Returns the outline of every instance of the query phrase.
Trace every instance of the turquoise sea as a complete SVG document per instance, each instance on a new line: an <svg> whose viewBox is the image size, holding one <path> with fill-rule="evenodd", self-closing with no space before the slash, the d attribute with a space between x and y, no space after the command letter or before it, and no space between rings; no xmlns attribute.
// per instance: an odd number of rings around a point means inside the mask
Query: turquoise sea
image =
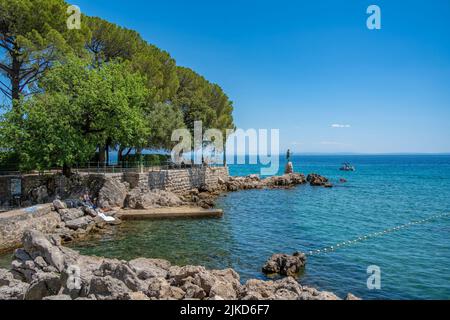
<svg viewBox="0 0 450 320"><path fill-rule="evenodd" d="M315 172L330 177L337 187L331 189L317 188L307 185L288 190L256 190L231 193L218 199L218 207L223 208L225 213L222 219L142 221L125 223L113 232L75 246L83 253L128 259L142 256L167 259L176 264L200 264L212 268L232 267L240 273L243 281L250 278L266 278L260 271L264 261L274 253L315 250L417 220L444 213L450 213L450 156L297 156L293 159L295 171L307 173ZM330 253L309 257L306 269L299 277L300 283L335 292L342 297L349 291L366 299L450 299L450 217L444 217L387 234L381 237L369 239ZM377 265L381 270L381 290L368 290L367 285L367 267ZM230 166L231 175L243 175L259 172L259 165ZM340 172L339 168L342 162L350 162L357 168L356 172ZM348 179L348 183L339 183L340 178Z"/></svg>

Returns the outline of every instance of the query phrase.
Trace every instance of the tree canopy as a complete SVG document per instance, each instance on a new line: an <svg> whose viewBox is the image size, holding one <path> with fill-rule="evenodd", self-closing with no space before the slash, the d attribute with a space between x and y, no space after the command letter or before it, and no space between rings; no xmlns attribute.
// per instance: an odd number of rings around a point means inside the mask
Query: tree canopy
<svg viewBox="0 0 450 320"><path fill-rule="evenodd" d="M66 25L68 4L61 0L0 0L0 90L12 102L9 111L3 115L0 125L0 150L18 155L21 167L29 169L44 169L53 166L69 166L89 160L98 151L103 162L110 148L117 149L121 160L123 152L138 151L148 148L169 150L172 146L171 133L174 129L186 127L192 130L195 121L202 121L204 128L233 129L233 104L219 85L211 83L193 70L178 66L169 53L145 41L138 32L114 24L97 17L82 16L81 30L69 30Z"/></svg>
<svg viewBox="0 0 450 320"><path fill-rule="evenodd" d="M62 0L0 0L0 72L7 80L0 80L0 90L5 96L13 100L18 100L21 95L26 95L52 65L56 61L63 59L71 52L81 53L81 49L86 35L86 28L79 30L69 30L66 23L67 15L67 4Z"/></svg>
<svg viewBox="0 0 450 320"><path fill-rule="evenodd" d="M89 161L98 146L106 144L112 145L119 144L139 146L145 146L150 129L149 123L145 120L144 108L148 94L143 77L136 73L131 73L129 64L111 63L101 68L90 68L88 63L78 59L74 59L62 65L55 66L40 83L43 93L23 102L19 110L7 113L2 124L2 140L13 142L6 148L13 148L18 153L24 169L32 169L34 165L39 169L51 168L53 166L68 166Z"/></svg>

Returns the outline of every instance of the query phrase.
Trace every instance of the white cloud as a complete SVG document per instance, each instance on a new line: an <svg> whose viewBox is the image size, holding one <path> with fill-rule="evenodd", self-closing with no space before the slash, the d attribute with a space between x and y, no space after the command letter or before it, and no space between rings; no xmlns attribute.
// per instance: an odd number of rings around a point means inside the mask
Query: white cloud
<svg viewBox="0 0 450 320"><path fill-rule="evenodd" d="M334 128L351 128L351 125L345 124L332 124L331 127Z"/></svg>

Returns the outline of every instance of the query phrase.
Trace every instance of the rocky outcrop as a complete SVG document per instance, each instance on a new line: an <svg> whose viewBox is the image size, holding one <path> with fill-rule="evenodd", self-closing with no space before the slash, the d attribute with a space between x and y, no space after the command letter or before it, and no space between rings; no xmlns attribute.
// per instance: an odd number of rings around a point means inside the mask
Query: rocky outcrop
<svg viewBox="0 0 450 320"><path fill-rule="evenodd" d="M30 285L26 283L19 280L15 279L13 273L4 269L0 269L0 300L23 300L28 289Z"/></svg>
<svg viewBox="0 0 450 320"><path fill-rule="evenodd" d="M341 300L335 294L300 285L293 277L288 277L283 279L275 281L265 281L253 279L248 281L242 288L241 291L240 299L245 300Z"/></svg>
<svg viewBox="0 0 450 320"><path fill-rule="evenodd" d="M290 188L294 187L298 185L305 184L306 182L305 176L302 174L298 174L292 173L294 174L286 174L282 176L275 176L267 178L261 181L268 187L271 188Z"/></svg>
<svg viewBox="0 0 450 320"><path fill-rule="evenodd" d="M59 200L54 200L53 205L59 217L61 222L52 233L53 235L57 236L66 242L82 238L93 232L97 232L103 230L107 224L115 225L121 222L118 218L113 222L106 222L99 218L97 212L93 209L86 206L67 209L67 207L71 206L74 204L71 200L66 202ZM109 215L114 215L116 211L111 211L106 213Z"/></svg>
<svg viewBox="0 0 450 320"><path fill-rule="evenodd" d="M348 293L345 299L346 300L362 300L361 298L357 297L354 295L350 293Z"/></svg>
<svg viewBox="0 0 450 320"><path fill-rule="evenodd" d="M222 182L226 187L227 191L235 191L252 189L275 188L291 188L301 184L307 183L304 174L291 173L280 176L275 176L262 179L257 175L250 175L246 177L231 177L226 181Z"/></svg>
<svg viewBox="0 0 450 320"><path fill-rule="evenodd" d="M229 177L225 179L222 178L218 179L218 184L214 187L204 187L197 189L193 189L182 196L182 200L207 209L213 207L214 207L216 198L222 193L239 191L243 190L260 189L288 189L306 183L306 177L302 174L293 173L291 174L287 174L280 176L273 176L262 179L257 175L254 174L243 177Z"/></svg>
<svg viewBox="0 0 450 320"><path fill-rule="evenodd" d="M107 178L99 192L98 197L98 207L111 209L112 208L123 208L125 201L129 188L129 184L125 182L122 182L117 179L111 178Z"/></svg>
<svg viewBox="0 0 450 320"><path fill-rule="evenodd" d="M70 228L68 229L75 230L82 229L86 230L89 225L94 221L92 217L88 216L84 216L79 218L71 220L66 222L65 227Z"/></svg>
<svg viewBox="0 0 450 320"><path fill-rule="evenodd" d="M128 195L126 201L126 207L133 209L144 209L162 207L176 207L182 205L183 201L179 197L173 193L167 191L161 190L143 190L138 188L134 188Z"/></svg>
<svg viewBox="0 0 450 320"><path fill-rule="evenodd" d="M267 274L279 274L285 276L290 276L295 277L301 270L305 266L306 262L306 255L299 252L297 252L292 255L280 254L274 254L266 263L263 267L262 271Z"/></svg>
<svg viewBox="0 0 450 320"><path fill-rule="evenodd" d="M308 175L307 180L310 184L312 186L320 186L328 188L332 188L333 186L329 181L328 179L324 177L313 173Z"/></svg>
<svg viewBox="0 0 450 320"><path fill-rule="evenodd" d="M60 216L55 212L50 204L49 204L32 207L7 212L0 214L0 252L9 251L20 246L21 244L21 239L24 231L31 228L46 233L52 233L56 231L61 222Z"/></svg>
<svg viewBox="0 0 450 320"><path fill-rule="evenodd" d="M201 266L173 266L166 260L140 258L128 262L105 258L84 256L73 250L63 247L57 237L48 237L36 231L26 231L23 240L24 248L16 250L11 271L0 270L0 299L61 300L75 299L82 300L135 300L158 299L166 300L175 299L230 300L242 299L247 300L338 300L337 295L302 286L291 277L276 281L249 280L246 284L241 284L239 275L233 269L217 270L208 270Z"/></svg>
<svg viewBox="0 0 450 320"><path fill-rule="evenodd" d="M38 204L42 204L48 201L49 196L47 188L45 185L41 185L43 186L39 186L31 190L29 196L31 202L34 203Z"/></svg>
<svg viewBox="0 0 450 320"><path fill-rule="evenodd" d="M64 222L68 222L73 220L76 219L80 218L84 216L84 212L81 209L77 208L73 208L71 209L59 209L58 212L62 221Z"/></svg>

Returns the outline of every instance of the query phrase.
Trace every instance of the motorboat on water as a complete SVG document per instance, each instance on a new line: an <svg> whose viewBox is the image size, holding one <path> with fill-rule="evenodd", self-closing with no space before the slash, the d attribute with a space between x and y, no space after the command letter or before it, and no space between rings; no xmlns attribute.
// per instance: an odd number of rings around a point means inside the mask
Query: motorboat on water
<svg viewBox="0 0 450 320"><path fill-rule="evenodd" d="M343 166L339 169L342 171L354 171L356 170L354 166L349 163L343 163Z"/></svg>

